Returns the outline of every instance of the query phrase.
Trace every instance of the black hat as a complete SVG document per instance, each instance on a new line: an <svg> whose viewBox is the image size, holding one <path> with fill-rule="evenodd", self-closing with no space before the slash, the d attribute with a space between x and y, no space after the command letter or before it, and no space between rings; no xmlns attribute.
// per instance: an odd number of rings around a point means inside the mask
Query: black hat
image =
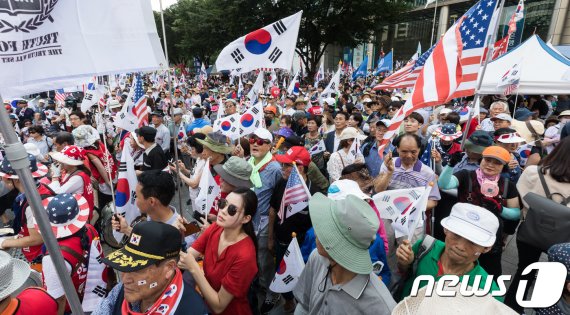
<svg viewBox="0 0 570 315"><path fill-rule="evenodd" d="M177 257L182 247L182 237L180 231L176 228L168 224L152 221L144 221L135 225L130 236L129 241L123 248L113 252L102 260L104 263L114 269L123 272L134 272L148 267L154 264L168 259Z"/></svg>
<svg viewBox="0 0 570 315"><path fill-rule="evenodd" d="M151 115L159 117L162 117L160 118L164 117L164 113L161 111L153 111Z"/></svg>
<svg viewBox="0 0 570 315"><path fill-rule="evenodd" d="M144 126L140 128L135 130L135 133L138 135L143 137L146 141L150 142L154 142L156 136L157 130L149 126Z"/></svg>
<svg viewBox="0 0 570 315"><path fill-rule="evenodd" d="M194 107L192 110L192 112L193 116L197 116L201 117L202 113L203 113L203 109L200 107Z"/></svg>
<svg viewBox="0 0 570 315"><path fill-rule="evenodd" d="M290 147L297 146L305 146L304 141L302 138L295 135L292 135L288 137L287 136L284 142L285 145L290 148Z"/></svg>

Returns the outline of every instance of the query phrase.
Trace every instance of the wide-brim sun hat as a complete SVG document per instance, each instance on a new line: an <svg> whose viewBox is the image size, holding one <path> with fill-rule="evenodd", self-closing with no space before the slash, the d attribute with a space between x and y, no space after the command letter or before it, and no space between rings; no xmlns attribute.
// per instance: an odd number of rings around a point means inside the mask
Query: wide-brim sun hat
<svg viewBox="0 0 570 315"><path fill-rule="evenodd" d="M196 139L197 142L201 144L205 147L214 152L222 154L229 154L233 151L233 147L228 143L226 136L219 132L213 132L207 134L204 140L200 139Z"/></svg>
<svg viewBox="0 0 570 315"><path fill-rule="evenodd" d="M19 289L27 280L30 274L31 270L28 264L22 260L13 258L6 252L0 250L0 300L3 300Z"/></svg>
<svg viewBox="0 0 570 315"><path fill-rule="evenodd" d="M231 170L223 167L225 166L221 164L217 164L215 165L214 166L214 171L219 174L222 179L229 184L235 187L242 187L249 188L253 187L253 183L249 179L240 179L237 174L233 174ZM251 175L251 167L250 169L250 177Z"/></svg>
<svg viewBox="0 0 570 315"><path fill-rule="evenodd" d="M75 140L75 145L82 147L87 147L92 145L96 143L100 138L99 134L97 130L91 126L87 125L81 125L76 128L71 132Z"/></svg>
<svg viewBox="0 0 570 315"><path fill-rule="evenodd" d="M444 125L436 130L436 132L439 138L444 141L452 141L461 137L462 135L462 131L457 131L457 126L454 124L450 123Z"/></svg>
<svg viewBox="0 0 570 315"><path fill-rule="evenodd" d="M374 240L379 224L379 220L374 211L365 201L353 195L348 196L342 200L333 200L320 193L317 193L309 199L309 212L317 238L329 256L344 268L352 272L359 274L369 274L373 270L369 250L370 243Z"/></svg>
<svg viewBox="0 0 570 315"><path fill-rule="evenodd" d="M85 154L83 149L79 147L73 145L71 146L67 146L63 148L60 152L49 152L50 156L55 160L68 165L79 166L84 164L84 160Z"/></svg>
<svg viewBox="0 0 570 315"><path fill-rule="evenodd" d="M43 199L42 204L48 213L48 216L54 236L58 239L64 238L74 234L84 227L88 220L90 209L87 200L82 196L78 194L69 194L65 193ZM40 231L36 221L35 228Z"/></svg>
<svg viewBox="0 0 570 315"><path fill-rule="evenodd" d="M540 136L544 134L545 130L544 124L541 122L536 120L532 120L524 122L523 121L513 120L512 123L512 128L515 129L520 136L525 139L526 144L533 144L538 140L533 136L533 132L528 128L527 123L531 125L534 130Z"/></svg>
<svg viewBox="0 0 570 315"><path fill-rule="evenodd" d="M46 176L48 172L48 167L45 165L37 162L35 156L28 154L28 158L30 161L30 168L31 174L33 178L40 178ZM6 158L0 161L0 177L8 179L19 179L19 177L16 173L12 166L10 161Z"/></svg>
<svg viewBox="0 0 570 315"><path fill-rule="evenodd" d="M358 131L356 128L352 127L346 127L341 133L339 137L340 142L341 141L344 140L353 139L357 137L358 137Z"/></svg>

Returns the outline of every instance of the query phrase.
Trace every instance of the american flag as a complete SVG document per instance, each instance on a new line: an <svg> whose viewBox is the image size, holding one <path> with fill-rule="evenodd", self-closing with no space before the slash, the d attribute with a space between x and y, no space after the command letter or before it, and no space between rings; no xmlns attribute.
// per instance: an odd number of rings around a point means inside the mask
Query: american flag
<svg viewBox="0 0 570 315"><path fill-rule="evenodd" d="M68 95L69 94L64 92L64 89L59 89L55 90L55 98L56 102L62 103L65 102L65 98L66 99Z"/></svg>
<svg viewBox="0 0 570 315"><path fill-rule="evenodd" d="M443 104L455 98L469 96L474 94L481 62L485 51L486 41L494 29L491 21L497 21L494 17L496 13L497 0L481 0L468 11L449 29L435 46L426 60L424 65L418 76L412 95L391 120L391 124L378 151L381 156L384 148L397 131L405 117L414 111L424 107Z"/></svg>
<svg viewBox="0 0 570 315"><path fill-rule="evenodd" d="M150 113L150 109L147 105L147 97L145 96L141 78L135 78L133 99L135 102L132 108L132 113L137 117L138 123L139 128L143 126L148 125L148 114Z"/></svg>
<svg viewBox="0 0 570 315"><path fill-rule="evenodd" d="M504 96L512 94L518 89L520 81L521 72L520 65L516 63L501 77L497 86L499 88L504 88Z"/></svg>
<svg viewBox="0 0 570 315"><path fill-rule="evenodd" d="M387 89L405 88L409 88L414 86L419 75L427 59L435 47L435 45L425 52L418 58L415 54L408 63L402 68L383 80L383 82L377 85L372 89L376 90Z"/></svg>
<svg viewBox="0 0 570 315"><path fill-rule="evenodd" d="M301 211L307 207L310 196L310 193L305 183L300 175L297 170L297 166L293 165L289 178L287 182L280 208L278 214L279 217L282 223L285 218L285 211L287 211L287 218Z"/></svg>

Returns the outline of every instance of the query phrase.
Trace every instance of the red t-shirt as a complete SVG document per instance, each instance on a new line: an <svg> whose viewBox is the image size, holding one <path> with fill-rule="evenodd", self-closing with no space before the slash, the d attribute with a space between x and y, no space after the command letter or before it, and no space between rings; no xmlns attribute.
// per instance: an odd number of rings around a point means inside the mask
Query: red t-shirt
<svg viewBox="0 0 570 315"><path fill-rule="evenodd" d="M252 314L250 306L247 297L250 286L258 270L256 259L256 252L254 244L251 238L247 237L236 243L227 247L218 258L217 253L220 239L223 228L214 223L192 244L192 248L204 255L203 269L206 278L214 290L219 291L222 286L235 297L221 314Z"/></svg>

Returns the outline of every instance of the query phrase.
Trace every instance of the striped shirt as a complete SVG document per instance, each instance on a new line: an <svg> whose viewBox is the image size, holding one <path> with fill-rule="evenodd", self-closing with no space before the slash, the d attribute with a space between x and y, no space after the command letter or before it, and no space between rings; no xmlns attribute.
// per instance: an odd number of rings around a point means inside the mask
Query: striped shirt
<svg viewBox="0 0 570 315"><path fill-rule="evenodd" d="M430 193L429 200L440 200L441 198L435 174L431 168L425 165L419 160L417 160L413 167L408 169L405 169L401 162L400 158L394 158L394 172L391 180L388 186L387 190L403 189L427 186L429 182L433 182L434 184ZM381 165L380 174L388 172L385 164Z"/></svg>

